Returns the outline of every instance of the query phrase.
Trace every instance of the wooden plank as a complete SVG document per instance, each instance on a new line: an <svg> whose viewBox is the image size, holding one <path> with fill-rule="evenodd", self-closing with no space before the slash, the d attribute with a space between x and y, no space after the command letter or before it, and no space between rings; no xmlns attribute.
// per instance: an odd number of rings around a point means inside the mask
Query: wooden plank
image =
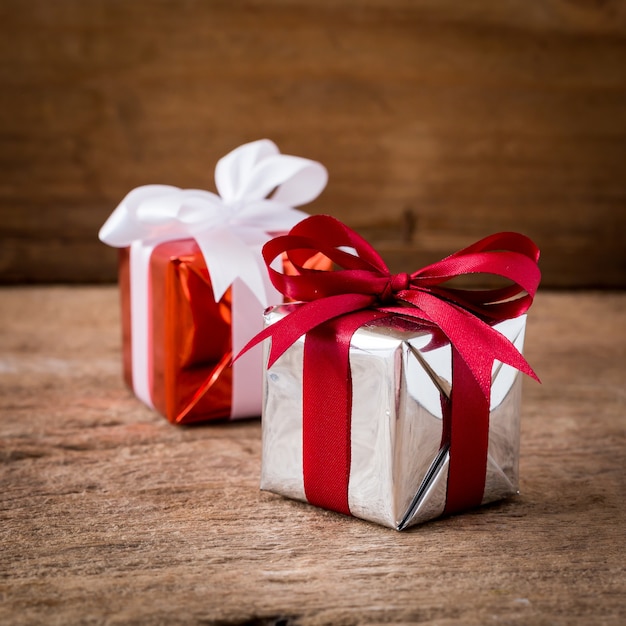
<svg viewBox="0 0 626 626"><path fill-rule="evenodd" d="M260 426L257 420L184 429L173 426L140 404L122 384L117 294L115 288L5 288L0 291L0 552L0 621L14 625L48 623L184 623L292 625L410 623L482 625L488 623L531 624L621 624L626 616L624 559L624 366L626 354L626 294L540 293L530 317L526 354L544 382L524 385L520 497L470 513L433 522L402 533L259 492Z"/></svg>
<svg viewBox="0 0 626 626"><path fill-rule="evenodd" d="M551 286L626 286L626 182L622 166L626 156L626 16L621 3L556 3L546 0L529 9L526 2L493 3L481 0L466 8L449 1L419 0L315 2L290 0L211 2L81 0L5 0L0 7L0 232L0 282L114 280L114 255L103 252L95 237L99 227L126 192L138 185L154 182L212 189L214 162L237 144L264 136L274 139L284 151L319 159L330 169L330 186L310 211L331 213L370 237L396 270L415 268L495 230L514 229L530 234L545 251L544 284ZM414 231L407 239L404 215L411 213Z"/></svg>

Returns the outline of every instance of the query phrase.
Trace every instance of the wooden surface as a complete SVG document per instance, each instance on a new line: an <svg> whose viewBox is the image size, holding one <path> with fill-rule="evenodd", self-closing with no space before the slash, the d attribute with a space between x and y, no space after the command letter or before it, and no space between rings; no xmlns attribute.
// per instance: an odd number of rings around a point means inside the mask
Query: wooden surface
<svg viewBox="0 0 626 626"><path fill-rule="evenodd" d="M71 288L6 288L0 292L0 624L220 624L279 625L426 624L434 626L502 624L517 625L619 625L626 620L624 432L625 420L626 294L540 292L530 316L526 354L544 382L524 386L521 453L521 497L400 533L258 491L261 425L256 421L189 428L174 427L141 405L121 383L117 291L111 287Z"/></svg>
<svg viewBox="0 0 626 626"><path fill-rule="evenodd" d="M372 240L397 272L419 267L496 230L519 230L535 238L542 249L545 287L626 287L626 175L626 4L620 0L477 0L467 3L449 0L115 0L1 0L0 11L0 282L114 281L116 253L97 242L97 230L127 191L141 184L158 183L213 189L213 169L218 158L241 143L266 136L276 141L283 151L321 160L331 172L328 190L309 210L334 214Z"/></svg>

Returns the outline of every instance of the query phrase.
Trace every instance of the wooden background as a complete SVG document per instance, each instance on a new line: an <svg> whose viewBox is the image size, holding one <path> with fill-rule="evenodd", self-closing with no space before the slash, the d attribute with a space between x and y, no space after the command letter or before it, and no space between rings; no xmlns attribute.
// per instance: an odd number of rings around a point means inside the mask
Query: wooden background
<svg viewBox="0 0 626 626"><path fill-rule="evenodd" d="M97 242L97 230L127 190L145 183L162 183L213 189L213 168L218 158L242 142L268 136L284 151L321 160L330 170L330 185L310 211L332 213L371 239L396 271L414 269L495 230L516 229L533 237L543 250L544 287L626 287L626 2L615 0L482 0L471 2L442 0L0 0L0 283L114 281L116 252Z"/></svg>

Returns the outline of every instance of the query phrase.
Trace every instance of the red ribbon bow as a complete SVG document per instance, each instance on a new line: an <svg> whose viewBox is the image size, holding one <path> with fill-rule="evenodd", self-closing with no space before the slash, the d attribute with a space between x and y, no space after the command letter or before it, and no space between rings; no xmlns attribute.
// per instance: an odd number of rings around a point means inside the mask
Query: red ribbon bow
<svg viewBox="0 0 626 626"><path fill-rule="evenodd" d="M381 257L362 237L331 216L317 215L303 220L286 235L270 240L262 250L274 286L287 297L304 303L283 319L263 330L245 347L244 351L271 336L268 368L300 337L306 334L303 369L303 470L306 499L312 504L349 514L348 496L352 386L349 359L350 338L358 328L370 322L401 320L443 334L452 346L452 392L447 408L444 401L443 445L449 445L449 468L445 514L480 505L484 492L488 446L491 375L494 359L512 366L538 380L534 372L513 344L490 325L496 322L521 315L530 307L540 281L539 250L529 238L517 233L497 233L413 273L392 275ZM488 290L469 290L440 286L452 278L471 273L491 273L512 281L510 286ZM305 269L306 261L320 251L342 269L328 272ZM284 252L299 274L290 277L273 269L270 263Z"/></svg>

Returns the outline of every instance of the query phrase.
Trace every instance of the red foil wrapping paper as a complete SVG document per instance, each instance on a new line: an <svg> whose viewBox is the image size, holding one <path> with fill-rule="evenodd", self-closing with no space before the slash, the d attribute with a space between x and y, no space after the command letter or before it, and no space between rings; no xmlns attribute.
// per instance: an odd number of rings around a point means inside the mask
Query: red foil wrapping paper
<svg viewBox="0 0 626 626"><path fill-rule="evenodd" d="M232 311L237 302L233 300L233 289L229 288L219 301L215 301L208 269L198 246L192 238L161 243L152 250L149 267L149 315L146 323L149 328L149 382L151 398L154 408L171 422L177 424L188 424L232 417L233 370L232 365ZM119 280L121 294L124 380L133 389L130 287L130 248L120 249ZM312 269L329 269L331 261L319 254L309 265ZM283 271L290 273L290 263L284 259ZM261 381L263 367L259 357L258 377ZM262 315L262 306L257 302L259 320ZM260 415L261 409L259 404L258 413L250 416Z"/></svg>

